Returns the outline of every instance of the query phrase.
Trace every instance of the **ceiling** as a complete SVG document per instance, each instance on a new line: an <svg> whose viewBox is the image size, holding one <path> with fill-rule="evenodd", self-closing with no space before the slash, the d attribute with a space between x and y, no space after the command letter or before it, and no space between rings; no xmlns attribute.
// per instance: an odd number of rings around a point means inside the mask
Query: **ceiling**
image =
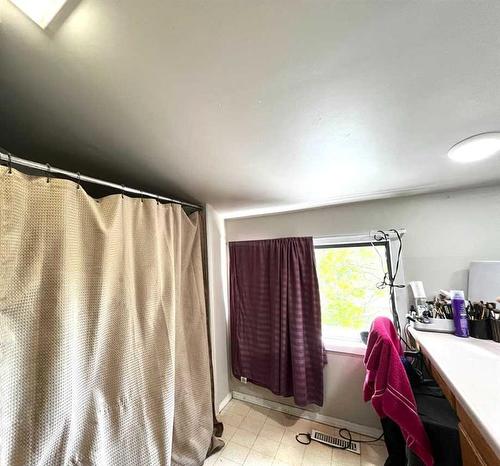
<svg viewBox="0 0 500 466"><path fill-rule="evenodd" d="M500 1L421 1L177 0L87 0L73 1L47 32L40 29L6 0L0 0L0 144L17 155L135 187L209 204L227 216L297 208L500 182L500 157L472 165L455 164L447 159L446 150L457 141L476 133L500 129Z"/></svg>

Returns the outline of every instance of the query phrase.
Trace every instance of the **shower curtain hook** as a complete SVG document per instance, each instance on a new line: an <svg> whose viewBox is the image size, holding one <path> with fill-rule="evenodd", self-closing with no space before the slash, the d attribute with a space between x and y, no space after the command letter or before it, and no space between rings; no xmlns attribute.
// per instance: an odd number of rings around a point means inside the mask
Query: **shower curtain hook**
<svg viewBox="0 0 500 466"><path fill-rule="evenodd" d="M10 152L7 152L8 162L8 174L11 174L12 172L11 160L11 156Z"/></svg>
<svg viewBox="0 0 500 466"><path fill-rule="evenodd" d="M140 191L141 201L142 204L144 201L144 193L141 189Z"/></svg>
<svg viewBox="0 0 500 466"><path fill-rule="evenodd" d="M77 178L78 180L77 185L77 189L80 189L81 177L80 172L77 172Z"/></svg>
<svg viewBox="0 0 500 466"><path fill-rule="evenodd" d="M156 195L156 202L157 206L160 205L160 196L158 195Z"/></svg>
<svg viewBox="0 0 500 466"><path fill-rule="evenodd" d="M122 184L121 186L122 188L121 196L123 200L124 196L125 185Z"/></svg>
<svg viewBox="0 0 500 466"><path fill-rule="evenodd" d="M47 163L46 165L47 167L47 173L48 171L47 178L47 183L51 182L50 181L51 173L51 168L50 164Z"/></svg>

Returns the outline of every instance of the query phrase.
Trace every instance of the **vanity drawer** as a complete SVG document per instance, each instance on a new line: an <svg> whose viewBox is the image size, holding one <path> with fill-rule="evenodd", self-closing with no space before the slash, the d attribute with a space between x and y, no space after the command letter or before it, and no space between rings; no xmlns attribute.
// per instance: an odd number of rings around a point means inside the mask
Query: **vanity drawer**
<svg viewBox="0 0 500 466"><path fill-rule="evenodd" d="M457 404L457 415L460 421L460 434L462 455L464 455L464 448L469 449L469 448L465 442L467 442L474 447L474 450L483 462L481 463L469 463L472 464L484 464L488 466L500 466L500 460L493 450L476 425L458 402ZM468 466L464 458L463 465ZM464 442L462 440L463 437Z"/></svg>
<svg viewBox="0 0 500 466"><path fill-rule="evenodd" d="M459 427L460 442L462 457L462 462L463 466L488 466L478 451L472 440L467 432L460 422Z"/></svg>

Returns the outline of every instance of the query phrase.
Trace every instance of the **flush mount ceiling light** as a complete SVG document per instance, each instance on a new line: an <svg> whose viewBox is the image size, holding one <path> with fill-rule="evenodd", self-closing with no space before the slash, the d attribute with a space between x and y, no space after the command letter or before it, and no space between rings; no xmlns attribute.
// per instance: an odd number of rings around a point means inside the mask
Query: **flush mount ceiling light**
<svg viewBox="0 0 500 466"><path fill-rule="evenodd" d="M500 154L500 132L489 132L472 136L459 142L450 148L448 152L449 158L455 162L464 163L479 161L495 155Z"/></svg>
<svg viewBox="0 0 500 466"><path fill-rule="evenodd" d="M19 8L25 14L42 28L45 29L59 12L67 1L68 0L11 0L11 2Z"/></svg>

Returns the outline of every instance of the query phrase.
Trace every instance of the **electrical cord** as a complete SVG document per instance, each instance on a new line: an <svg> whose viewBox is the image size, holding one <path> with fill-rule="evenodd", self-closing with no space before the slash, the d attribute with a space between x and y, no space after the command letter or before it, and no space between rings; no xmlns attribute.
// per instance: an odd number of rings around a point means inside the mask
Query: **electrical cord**
<svg viewBox="0 0 500 466"><path fill-rule="evenodd" d="M395 282L399 271L403 244L400 233L395 229L390 229L389 232L395 233L398 243L398 249L394 271L394 273L386 272L384 274L383 280L376 285L378 289L383 289L389 287L389 296L393 316L393 320L399 337L406 347L411 348L411 347L403 336L399 317L394 306L391 304L395 303L395 289L401 289L405 288L406 284L396 284ZM387 231L379 230L373 235L374 241L389 243L390 237ZM373 242L371 246L374 246Z"/></svg>
<svg viewBox="0 0 500 466"><path fill-rule="evenodd" d="M339 428L339 435L342 439L350 441L349 442L349 446L346 448L349 448L351 442L356 441L354 442L361 443L373 443L379 441L383 439L384 435L383 433L378 437L376 439L368 440L358 440L352 439L352 434L349 430L345 428L341 428L340 430ZM346 432L348 433L348 437L344 437L341 432Z"/></svg>
<svg viewBox="0 0 500 466"><path fill-rule="evenodd" d="M410 334L409 334L408 330L410 327L410 326L409 322L407 322L404 327L404 333L406 340L403 338L401 338L402 340L405 344L408 350L413 351L419 351L418 348L414 347L413 345L409 345L408 342Z"/></svg>
<svg viewBox="0 0 500 466"><path fill-rule="evenodd" d="M311 442L311 434L307 433L297 433L295 437L298 443L305 445L309 445ZM303 442L298 438L302 436L304 436L307 438L307 442Z"/></svg>
<svg viewBox="0 0 500 466"><path fill-rule="evenodd" d="M341 428L339 431L339 435L343 440L347 440L348 444L344 447L329 445L333 448L344 450L351 448L352 442L363 443L373 443L379 441L383 438L384 434L382 433L378 438L370 440L355 440L352 438L352 434L349 430L345 428ZM298 443L305 445L309 445L312 441L311 434L307 433L298 433L295 437ZM307 441L299 440L302 436L306 437ZM347 436L342 435L345 432L347 432Z"/></svg>
<svg viewBox="0 0 500 466"><path fill-rule="evenodd" d="M401 255L402 251L402 240L401 236L397 230L391 228L390 232L394 232L396 234L398 241L398 250L394 272L395 273L390 273L389 269L384 274L383 280L376 285L378 289L390 288L390 296L391 300L392 300L395 287L396 288L403 288L406 286L403 284L395 284L396 279L399 271ZM389 244L390 240L389 234L385 231L379 229L373 236L375 241L380 242L382 241ZM395 320L399 323L399 319ZM395 312L394 308L392 312Z"/></svg>
<svg viewBox="0 0 500 466"><path fill-rule="evenodd" d="M400 234L396 229L392 229L388 231L394 232L397 236L399 245L398 246L398 250L395 269L394 273L391 275L388 271L384 273L383 280L377 284L377 289L383 289L390 286L392 292L394 288L403 288L406 286L403 284L396 284L394 283L399 271L401 254L402 250L402 239ZM379 230L374 236L375 241L380 241L389 242L390 238L386 231ZM376 236L379 232L381 236Z"/></svg>

